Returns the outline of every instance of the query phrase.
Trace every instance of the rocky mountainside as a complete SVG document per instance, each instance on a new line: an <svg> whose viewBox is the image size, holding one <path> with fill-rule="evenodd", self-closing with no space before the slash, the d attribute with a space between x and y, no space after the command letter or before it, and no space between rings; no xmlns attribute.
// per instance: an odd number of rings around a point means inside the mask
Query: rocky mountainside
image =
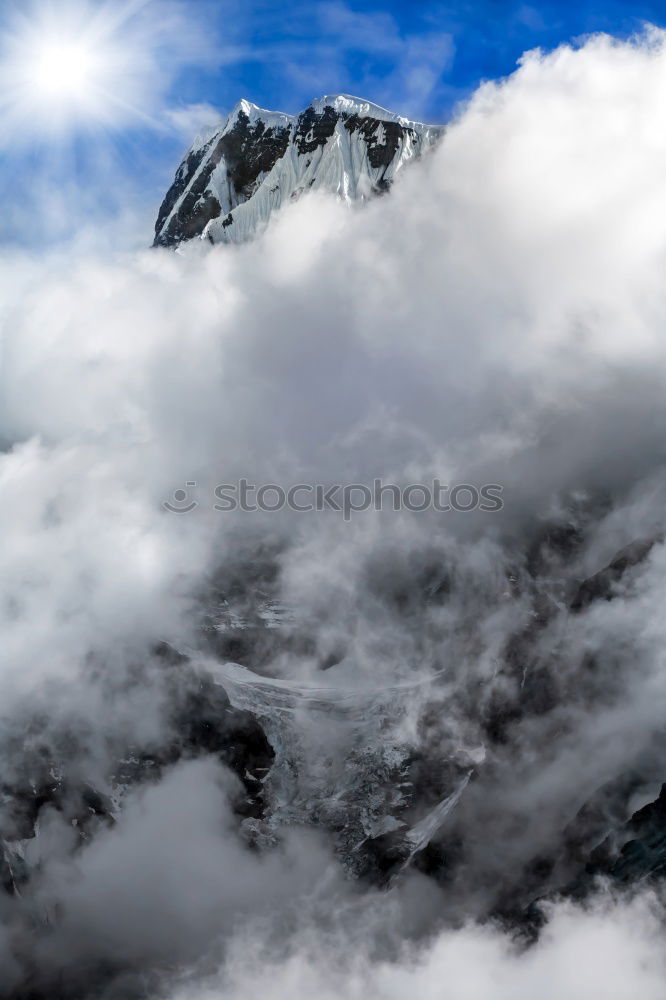
<svg viewBox="0 0 666 1000"><path fill-rule="evenodd" d="M387 190L398 172L408 163L435 145L443 133L443 128L419 124L389 112L376 105L343 94L319 98L297 116L263 110L241 99L223 124L198 137L177 170L175 178L160 208L155 229L155 245L169 247L198 236L214 243L244 241L264 225L273 212L308 189L324 189L350 201Z"/></svg>
<svg viewBox="0 0 666 1000"><path fill-rule="evenodd" d="M608 769L608 781L595 787L572 777L572 796L558 805L544 798L540 814L515 794L514 772L530 777L522 762L536 726L554 755L567 734L564 722L583 694L592 704L613 696L592 652L580 664L543 637L572 630L584 615L639 600L634 586L663 540L661 535L638 538L583 579L569 569L586 538L586 512L548 523L526 554L525 571L507 579L507 594L524 601L528 613L499 654L492 679L479 686L474 674L456 692L450 684L451 670L409 671L393 681L359 685L348 671L343 647L320 661L318 673L308 680L275 675L270 665L317 649L315 624L280 602L276 552L253 553L211 581L197 610L192 647L182 651L160 642L133 671L132 685L151 694L160 724L130 733L116 727L112 710L106 730L94 733L86 719L68 714L50 723L29 703L4 724L0 748L13 765L0 777L0 906L30 913L31 900L40 906L31 934L48 938L63 918L43 885L43 865L58 830L67 855L80 859L93 843L106 843L110 831L178 764L199 759L219 761L233 775L232 824L240 843L258 860L278 852L289 831L311 828L326 838L347 878L377 890L397 885L411 868L446 890L446 916L497 920L529 937L537 937L544 918L541 904L560 895L585 900L602 880L616 891L644 883L659 885L666 869L666 792L662 745L634 748ZM2 994L13 1000L88 1000L92 996L142 998L158 988L122 964L69 961L67 969L27 950L16 992ZM408 619L422 635L424 652L442 645L456 564L443 568L435 551L430 565L412 567L398 586L376 594L395 621ZM117 687L109 677L105 691L109 706L128 696L126 679ZM125 993L106 992L117 976L129 976ZM536 848L523 832L531 822L540 830ZM498 811L497 788L506 790L506 810ZM88 746L105 748L102 757L84 752Z"/></svg>

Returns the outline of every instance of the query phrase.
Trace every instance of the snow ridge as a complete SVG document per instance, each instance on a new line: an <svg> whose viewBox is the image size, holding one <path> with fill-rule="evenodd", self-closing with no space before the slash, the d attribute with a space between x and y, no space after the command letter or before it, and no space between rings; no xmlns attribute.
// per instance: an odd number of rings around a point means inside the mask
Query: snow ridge
<svg viewBox="0 0 666 1000"><path fill-rule="evenodd" d="M361 99L340 93L317 99L298 115L267 111L246 100L240 100L222 124L199 134L180 166L161 207L155 229L155 245L172 246L196 237L216 243L241 242L252 237L265 226L272 213L307 190L327 190L348 203L388 190L401 168L433 147L443 135L443 128L414 122Z"/></svg>

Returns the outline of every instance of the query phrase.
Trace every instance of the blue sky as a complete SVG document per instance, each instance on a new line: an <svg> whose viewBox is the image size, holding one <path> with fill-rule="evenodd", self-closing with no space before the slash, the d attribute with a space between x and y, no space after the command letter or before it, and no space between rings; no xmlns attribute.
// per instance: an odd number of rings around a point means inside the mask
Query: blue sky
<svg viewBox="0 0 666 1000"><path fill-rule="evenodd" d="M522 52L533 47L550 48L590 32L605 31L623 37L639 29L643 21L666 25L666 2L603 0L522 3L511 0L473 0L457 3L362 0L280 3L270 0L131 0L4 0L0 16L0 174L0 242L26 246L68 239L84 230L93 238L102 228L111 242L149 242L151 220L182 153L201 122L221 116L242 96L262 106L294 112L321 94L342 91L358 94L416 119L444 122L454 108L481 80L510 74ZM30 61L41 36L64 31L81 38L94 21L101 45L113 50L117 75L104 90L112 104L70 114L34 93L32 103L22 102L16 90L31 90Z"/></svg>

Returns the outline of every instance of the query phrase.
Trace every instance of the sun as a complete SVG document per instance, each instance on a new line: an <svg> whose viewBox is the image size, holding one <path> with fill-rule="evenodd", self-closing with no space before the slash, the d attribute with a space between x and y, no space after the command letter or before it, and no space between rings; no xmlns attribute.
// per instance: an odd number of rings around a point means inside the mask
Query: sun
<svg viewBox="0 0 666 1000"><path fill-rule="evenodd" d="M120 135L145 129L166 134L174 130L167 113L172 85L185 66L217 65L217 53L206 23L190 9L198 5L196 0L0 0L0 143L48 148L58 155L64 147L73 148L91 138L112 146L121 142Z"/></svg>
<svg viewBox="0 0 666 1000"><path fill-rule="evenodd" d="M166 9L159 0L20 0L11 17L4 24L0 15L0 114L16 140L32 137L41 142L64 139L92 131L112 131L127 124L152 122L148 109L161 79L157 54L166 55L161 49L160 17Z"/></svg>
<svg viewBox="0 0 666 1000"><path fill-rule="evenodd" d="M0 62L0 102L19 129L34 127L45 137L55 133L62 134L83 125L108 120L116 113L126 64L122 47L108 34L90 28L94 22L76 23L62 18L60 25L45 16L18 23Z"/></svg>
<svg viewBox="0 0 666 1000"><path fill-rule="evenodd" d="M39 96L54 103L82 99L96 86L96 69L101 69L101 62L92 49L81 43L56 41L43 43L34 54L34 64L26 70L31 85Z"/></svg>

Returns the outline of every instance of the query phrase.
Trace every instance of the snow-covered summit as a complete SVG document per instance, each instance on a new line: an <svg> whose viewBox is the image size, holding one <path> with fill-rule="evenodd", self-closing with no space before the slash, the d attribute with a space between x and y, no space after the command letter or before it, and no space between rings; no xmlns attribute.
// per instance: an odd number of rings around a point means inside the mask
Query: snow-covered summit
<svg viewBox="0 0 666 1000"><path fill-rule="evenodd" d="M401 167L433 146L440 139L444 128L409 121L370 102L344 94L322 96L298 115L267 111L244 99L238 102L222 124L200 134L180 165L159 212L155 230L155 245L172 246L197 236L215 242L239 242L249 238L265 225L272 212L309 189L326 189L348 202L388 189Z"/></svg>
<svg viewBox="0 0 666 1000"><path fill-rule="evenodd" d="M394 113L376 104L357 97L345 94L327 95L312 102L310 106L316 113L323 114L325 107L331 107L340 114L355 115L372 118L376 120L393 122L406 127L412 127L417 129L427 127L421 123L415 122Z"/></svg>
<svg viewBox="0 0 666 1000"><path fill-rule="evenodd" d="M241 113L248 117L249 121L253 123L260 120L266 125L272 127L288 127L293 120L293 116L283 112L278 112L260 108L255 104L245 99L240 99L227 117L221 130L218 127L218 131L228 131L232 128Z"/></svg>

